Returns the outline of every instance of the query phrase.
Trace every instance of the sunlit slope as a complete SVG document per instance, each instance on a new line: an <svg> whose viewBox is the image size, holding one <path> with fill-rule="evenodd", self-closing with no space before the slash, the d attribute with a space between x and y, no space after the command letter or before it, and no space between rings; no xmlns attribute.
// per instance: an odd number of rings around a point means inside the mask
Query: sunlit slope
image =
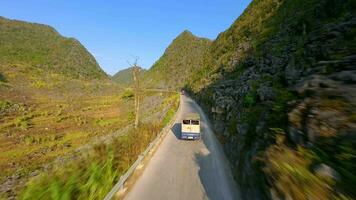
<svg viewBox="0 0 356 200"><path fill-rule="evenodd" d="M0 199L6 194L13 196L32 172L39 173L44 165L48 164L58 157L63 157L72 151L90 142L93 137L103 136L127 125L132 120L129 116L130 112L131 100L121 98L121 89L109 79L99 66L92 55L76 40L63 37L50 26L0 18L0 144ZM17 177L15 181L12 177Z"/></svg>
<svg viewBox="0 0 356 200"><path fill-rule="evenodd" d="M201 68L203 56L209 47L211 43L211 41L207 39L194 36L190 31L184 31L176 38L172 42L165 51L162 57L147 71L143 77L143 81L147 87L170 88L178 88L184 86L185 82L194 74L197 69Z"/></svg>
<svg viewBox="0 0 356 200"><path fill-rule="evenodd" d="M73 38L66 38L60 35L56 30L49 26L45 25L14 20L10 20L2 17L0 17L0 68L1 72L14 70L14 68L20 68L28 73L51 72L62 74L74 78L84 78L88 79L97 78L106 78L107 76L99 66L94 58L85 48L80 42Z"/></svg>
<svg viewBox="0 0 356 200"><path fill-rule="evenodd" d="M114 74L111 78L112 80L122 86L131 86L133 83L134 82L133 77L132 67L118 71L115 75ZM145 69L141 69L140 73L141 77L146 71Z"/></svg>

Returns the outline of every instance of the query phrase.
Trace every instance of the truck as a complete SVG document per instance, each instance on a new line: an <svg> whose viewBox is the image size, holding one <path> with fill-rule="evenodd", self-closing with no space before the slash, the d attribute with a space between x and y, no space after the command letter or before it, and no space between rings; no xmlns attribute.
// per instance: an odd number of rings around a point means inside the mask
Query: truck
<svg viewBox="0 0 356 200"><path fill-rule="evenodd" d="M197 113L189 113L183 117L181 128L181 139L194 140L200 139L201 137L200 117L201 116Z"/></svg>

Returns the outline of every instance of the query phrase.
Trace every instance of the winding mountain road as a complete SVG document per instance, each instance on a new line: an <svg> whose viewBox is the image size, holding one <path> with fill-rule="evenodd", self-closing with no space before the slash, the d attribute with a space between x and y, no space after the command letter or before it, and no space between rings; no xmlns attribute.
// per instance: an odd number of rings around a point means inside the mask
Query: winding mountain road
<svg viewBox="0 0 356 200"><path fill-rule="evenodd" d="M220 145L211 130L210 125L204 113L194 100L187 96L182 95L180 109L178 112L176 122L162 142L141 175L124 199L131 200L198 200L202 199L223 200L230 200L241 199L236 184L233 179L228 163ZM201 116L201 122L202 140L198 141L190 141L180 140L180 123L184 115L191 112L198 112Z"/></svg>

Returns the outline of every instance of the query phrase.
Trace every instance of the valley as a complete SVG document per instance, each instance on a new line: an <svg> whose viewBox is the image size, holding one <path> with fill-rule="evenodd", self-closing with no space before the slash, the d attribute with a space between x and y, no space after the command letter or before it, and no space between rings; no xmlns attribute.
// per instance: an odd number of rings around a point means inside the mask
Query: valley
<svg viewBox="0 0 356 200"><path fill-rule="evenodd" d="M353 173L356 169L356 95L356 5L354 0L252 0L250 4L232 24L212 39L196 36L191 31L182 29L166 48L160 58L148 69L140 68L141 73L137 76L142 87L136 90L132 74L133 68L122 69L112 76L106 75L89 51L76 39L63 37L51 26L0 18L0 199L96 199L103 199L162 130L168 130L156 150L141 169L141 175L127 187L123 184L122 191L127 199L231 199L263 200L268 199L291 199L295 200L314 199L356 199L356 194L352 186L356 183L356 177ZM199 113L202 120L203 139L199 141L186 141L181 139L180 123L187 112ZM133 126L135 115L135 92L140 91L140 124L136 130ZM173 119L176 125L167 127Z"/></svg>

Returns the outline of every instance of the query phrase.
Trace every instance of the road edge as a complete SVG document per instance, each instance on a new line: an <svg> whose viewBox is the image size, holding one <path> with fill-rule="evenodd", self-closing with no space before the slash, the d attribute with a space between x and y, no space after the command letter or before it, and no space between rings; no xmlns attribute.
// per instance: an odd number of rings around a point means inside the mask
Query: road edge
<svg viewBox="0 0 356 200"><path fill-rule="evenodd" d="M169 131L176 120L179 112L181 112L181 95L179 98L179 105L174 115L170 120L168 124L164 127L158 135L149 145L142 154L139 155L137 159L130 167L125 174L122 175L117 183L113 187L109 193L105 196L104 200L119 199L123 199L128 192L130 188L129 186L132 186L142 172L145 166L149 163L150 159L164 139ZM133 177L137 178L133 180Z"/></svg>

